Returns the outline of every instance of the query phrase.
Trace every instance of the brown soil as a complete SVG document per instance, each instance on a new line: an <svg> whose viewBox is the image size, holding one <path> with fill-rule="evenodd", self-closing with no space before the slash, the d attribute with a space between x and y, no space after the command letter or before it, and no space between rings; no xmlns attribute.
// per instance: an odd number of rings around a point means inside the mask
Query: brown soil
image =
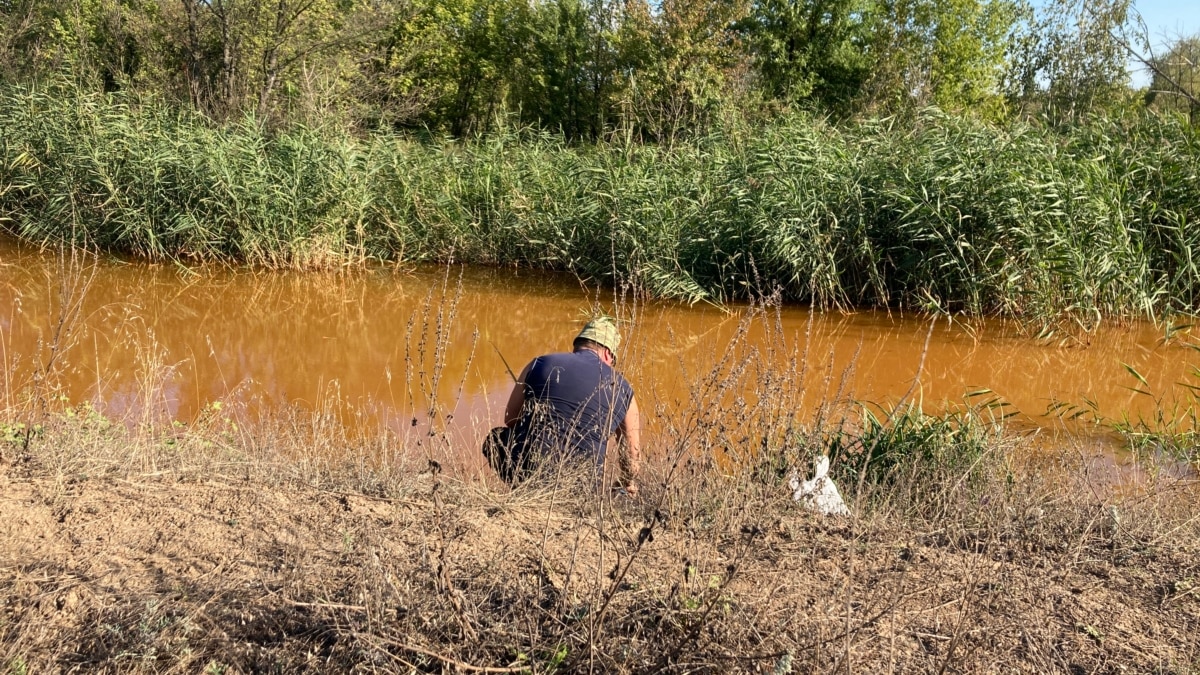
<svg viewBox="0 0 1200 675"><path fill-rule="evenodd" d="M147 461L146 453L120 439L96 442L69 461L31 451L0 468L0 672L469 672L529 669L534 672L1200 672L1200 549L1194 503L1178 484L1151 486L1143 497L1103 497L1062 479L1009 483L999 478L958 484L932 476L925 485L863 495L854 518L824 518L795 506L782 487L750 476L723 477L709 467L688 466L667 490L648 488L639 502L598 497L572 483L510 491L484 482L449 479L428 469L396 470L384 478L301 472L285 464L243 461ZM45 446L73 442L67 436L40 441Z"/></svg>

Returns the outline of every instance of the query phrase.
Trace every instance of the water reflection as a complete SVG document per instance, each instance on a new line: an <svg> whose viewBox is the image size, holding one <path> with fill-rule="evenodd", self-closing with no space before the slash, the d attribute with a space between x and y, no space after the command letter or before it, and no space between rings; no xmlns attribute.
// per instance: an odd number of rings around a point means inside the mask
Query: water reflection
<svg viewBox="0 0 1200 675"><path fill-rule="evenodd" d="M62 394L75 401L90 400L109 414L133 419L150 414L189 421L214 401L241 401L253 411L290 403L315 406L334 399L348 423L407 434L430 412L469 448L487 427L498 423L511 382L505 362L515 371L541 352L565 349L593 303L613 306L613 291L596 291L562 276L504 270L446 268L411 270L386 268L340 273L260 272L219 268L185 269L108 260L99 263L59 369ZM1150 398L1135 393L1125 363L1144 375L1154 392L1170 392L1189 377L1195 353L1178 344L1163 345L1161 332L1148 324L1103 328L1088 343L1032 341L1014 326L995 321L976 322L969 328L940 319L931 329L929 320L881 311L814 315L802 308L782 308L747 326L741 319L746 309L626 302L620 310L632 319L621 361L649 415L650 437L694 403L693 390L738 335L755 350L745 379L759 383L709 401L708 405L744 406L763 396L779 397L803 416L830 399L893 402L912 387L919 364L925 364L916 395L931 409L985 387L1012 406L1021 425L1052 429L1059 421L1043 415L1051 401L1093 402L1105 416L1136 415L1149 410ZM9 403L32 378L34 362L48 358L62 296L63 268L58 257L0 244L0 343L4 362L3 395ZM792 374L766 387L762 382L781 373Z"/></svg>

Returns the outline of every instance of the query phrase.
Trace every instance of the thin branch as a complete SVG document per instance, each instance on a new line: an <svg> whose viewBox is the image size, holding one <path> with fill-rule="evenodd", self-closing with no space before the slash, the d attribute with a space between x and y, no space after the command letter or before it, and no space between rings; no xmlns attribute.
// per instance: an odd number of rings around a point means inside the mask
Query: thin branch
<svg viewBox="0 0 1200 675"><path fill-rule="evenodd" d="M527 672L531 669L527 666L501 667L478 666L466 663L430 650L406 643L393 640L380 636L355 633L355 637L377 640L391 646L438 660L460 670L487 673L516 673Z"/></svg>
<svg viewBox="0 0 1200 675"><path fill-rule="evenodd" d="M1194 106L1200 107L1200 99L1190 92L1178 81L1163 70L1154 58L1152 49L1149 57L1143 55L1131 45L1129 41L1125 39L1123 35L1116 32L1110 31L1110 35L1129 55L1166 82L1175 89L1174 93L1185 98ZM1138 18L1139 29L1142 33L1141 37L1148 46L1150 42L1148 30L1140 16Z"/></svg>

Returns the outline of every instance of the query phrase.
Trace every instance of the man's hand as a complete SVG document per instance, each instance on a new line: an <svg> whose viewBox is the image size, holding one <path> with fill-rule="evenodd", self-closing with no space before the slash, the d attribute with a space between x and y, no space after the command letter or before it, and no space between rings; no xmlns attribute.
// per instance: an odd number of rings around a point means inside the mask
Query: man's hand
<svg viewBox="0 0 1200 675"><path fill-rule="evenodd" d="M631 480L619 481L612 485L612 491L615 496L619 496L623 495L632 498L636 498L639 493L639 488L637 482Z"/></svg>
<svg viewBox="0 0 1200 675"><path fill-rule="evenodd" d="M618 427L619 444L618 449L619 467L623 490L631 497L636 497L638 493L637 477L641 469L640 415L637 404L636 398L631 398L626 415Z"/></svg>

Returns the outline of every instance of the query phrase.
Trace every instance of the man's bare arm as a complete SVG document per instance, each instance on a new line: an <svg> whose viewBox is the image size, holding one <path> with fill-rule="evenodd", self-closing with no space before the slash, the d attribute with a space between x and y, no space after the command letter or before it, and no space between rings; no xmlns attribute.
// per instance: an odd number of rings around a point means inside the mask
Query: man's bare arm
<svg viewBox="0 0 1200 675"><path fill-rule="evenodd" d="M618 448L619 464L622 484L630 495L636 495L638 490L637 478L641 470L640 412L635 398L631 398L627 412L618 429L619 450Z"/></svg>
<svg viewBox="0 0 1200 675"><path fill-rule="evenodd" d="M510 427L514 426L520 418L525 396L525 382L528 374L533 364L529 362L522 371L516 381L505 408L504 421L505 426Z"/></svg>

